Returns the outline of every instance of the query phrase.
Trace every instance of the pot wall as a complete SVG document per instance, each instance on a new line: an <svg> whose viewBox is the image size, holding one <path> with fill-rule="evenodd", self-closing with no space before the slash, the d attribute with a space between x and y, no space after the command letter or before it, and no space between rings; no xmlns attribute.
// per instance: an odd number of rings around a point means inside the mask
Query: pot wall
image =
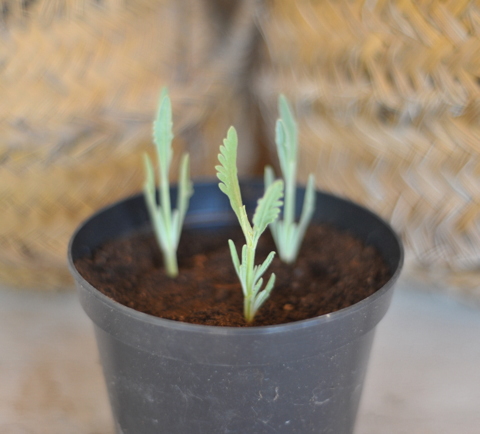
<svg viewBox="0 0 480 434"><path fill-rule="evenodd" d="M319 192L315 220L333 222L337 227L349 230L379 250L392 271L393 277L384 287L360 303L337 312L312 319L284 325L246 328L229 328L193 325L152 317L118 304L97 291L76 272L72 260L89 252L102 242L148 224L148 218L142 197L137 196L101 211L84 224L74 236L71 243L70 262L84 309L93 321L118 434L221 434L318 433L347 434L352 432L376 325L387 311L403 257L401 245L390 227L372 213L354 204ZM214 183L195 186L186 224L198 227L232 224L234 220L227 199ZM247 208L253 208L263 189L260 183L243 183L242 192Z"/></svg>
<svg viewBox="0 0 480 434"><path fill-rule="evenodd" d="M374 331L370 331L347 345L306 358L302 354L287 363L277 363L254 365L237 364L233 357L230 364L213 364L191 363L135 349L111 336L97 326L96 333L118 433L129 434L156 434L161 433L204 434L231 433L242 434L299 433L328 433L335 434L352 432L360 398ZM181 343L187 348L189 343Z"/></svg>

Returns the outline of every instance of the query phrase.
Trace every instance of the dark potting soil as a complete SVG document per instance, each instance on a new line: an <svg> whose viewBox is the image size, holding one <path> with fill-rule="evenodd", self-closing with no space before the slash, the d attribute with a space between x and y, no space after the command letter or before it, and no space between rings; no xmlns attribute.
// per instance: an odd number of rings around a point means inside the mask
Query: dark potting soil
<svg viewBox="0 0 480 434"><path fill-rule="evenodd" d="M77 260L75 264L82 276L104 294L122 304L151 315L174 320L198 324L241 327L247 325L243 317L243 296L241 287L233 267L227 241L233 239L239 252L244 242L240 229L224 228L206 231L184 230L178 252L180 275L173 279L166 276L162 264L162 257L152 233L140 233L105 244L96 250L91 256ZM342 309L360 301L372 294L386 283L390 276L390 272L380 256L373 247L367 246L347 233L339 231L329 226L311 225L307 233L296 263L290 266L283 263L276 257L264 276L265 282L273 271L276 275L276 282L270 297L258 311L252 326L281 324L310 318ZM274 247L270 234L266 232L261 239L257 251L256 264L260 263Z"/></svg>

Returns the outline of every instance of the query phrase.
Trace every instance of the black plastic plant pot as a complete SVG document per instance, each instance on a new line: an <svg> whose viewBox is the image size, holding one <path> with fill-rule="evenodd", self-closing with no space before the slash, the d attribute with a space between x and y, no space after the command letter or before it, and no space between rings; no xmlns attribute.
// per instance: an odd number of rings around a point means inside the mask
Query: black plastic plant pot
<svg viewBox="0 0 480 434"><path fill-rule="evenodd" d="M314 221L331 223L354 234L368 244L376 247L393 273L391 279L376 293L356 304L336 312L311 319L282 325L242 328L195 325L153 317L124 306L106 297L84 280L75 267L74 260L88 254L102 243L149 225L147 212L142 195L126 199L98 212L80 226L72 238L69 248L69 264L77 285L83 307L93 322L116 426L116 434L349 434L353 430L375 329L389 307L393 286L399 275L403 260L403 251L400 241L389 226L373 213L351 202L323 193L317 193L317 207ZM237 224L226 197L218 188L217 183L196 184L185 225L200 229ZM241 185L243 198L248 208L252 209L263 192L263 184L256 182L246 182ZM304 190L299 189L298 204L302 203Z"/></svg>

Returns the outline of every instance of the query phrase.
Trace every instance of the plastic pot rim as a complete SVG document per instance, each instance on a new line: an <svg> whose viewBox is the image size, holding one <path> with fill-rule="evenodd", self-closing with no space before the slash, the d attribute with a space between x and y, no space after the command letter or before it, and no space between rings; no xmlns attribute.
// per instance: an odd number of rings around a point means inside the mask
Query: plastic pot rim
<svg viewBox="0 0 480 434"><path fill-rule="evenodd" d="M283 324L245 327L235 327L194 324L157 317L136 310L126 306L108 297L99 291L82 276L75 267L72 255L72 248L78 233L94 218L123 202L143 195L143 193L137 193L121 199L96 211L79 224L70 239L68 246L68 266L75 280L79 282L95 297L110 308L118 311L122 314L144 323L169 329L185 332L218 335L242 336L255 335L267 335L278 334L316 327L323 323L327 323L340 320L361 310L368 304L372 303L390 289L396 282L401 272L404 260L404 249L399 237L387 222L369 209L350 200L319 190L315 190L318 193L338 199L360 209L374 217L383 225L389 228L395 239L399 248L399 260L396 268L387 282L373 294L348 307L316 317ZM207 181L195 182L194 187L213 183ZM261 183L257 178L253 180L243 180L241 184L246 182Z"/></svg>

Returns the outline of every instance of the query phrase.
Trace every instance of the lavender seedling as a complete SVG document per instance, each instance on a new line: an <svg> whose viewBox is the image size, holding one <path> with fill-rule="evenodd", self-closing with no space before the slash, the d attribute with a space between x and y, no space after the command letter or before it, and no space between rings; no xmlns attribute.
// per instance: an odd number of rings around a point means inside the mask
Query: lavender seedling
<svg viewBox="0 0 480 434"><path fill-rule="evenodd" d="M189 154L183 154L181 159L178 186L177 209L172 210L170 192L169 173L172 156L172 142L173 138L172 125L172 112L171 103L167 89L163 88L161 93L158 111L153 126L153 136L158 164L158 171L159 183L158 187L160 203L157 203L156 178L153 165L148 155L144 154L144 159L146 178L144 186L144 195L157 241L163 254L165 269L168 276L173 277L178 276L177 250L184 219L193 190L189 175Z"/></svg>
<svg viewBox="0 0 480 434"><path fill-rule="evenodd" d="M242 248L240 261L236 247L232 240L228 240L233 263L241 284L244 297L244 315L247 322L252 322L257 311L269 296L275 281L275 274L272 273L263 290L263 275L274 258L275 252L272 251L261 265L255 265L255 253L260 236L270 224L277 219L282 205L283 189L283 180L275 181L267 188L264 195L258 202L253 218L253 227L249 221L242 200L236 165L238 140L236 131L232 126L228 131L224 144L220 149L219 159L220 165L216 166L217 176L220 180L219 187L222 192L226 194L230 201L231 206L237 217L246 240L246 244Z"/></svg>
<svg viewBox="0 0 480 434"><path fill-rule="evenodd" d="M315 192L314 188L315 182L313 174L309 176L301 215L299 222L295 224L296 182L298 143L298 129L290 107L285 96L280 95L278 104L280 116L276 124L276 144L281 170L285 184L285 202L282 218L272 223L270 227L281 260L287 263L295 262L308 225L312 217L315 207ZM265 167L265 189L274 183L274 173L272 167Z"/></svg>

